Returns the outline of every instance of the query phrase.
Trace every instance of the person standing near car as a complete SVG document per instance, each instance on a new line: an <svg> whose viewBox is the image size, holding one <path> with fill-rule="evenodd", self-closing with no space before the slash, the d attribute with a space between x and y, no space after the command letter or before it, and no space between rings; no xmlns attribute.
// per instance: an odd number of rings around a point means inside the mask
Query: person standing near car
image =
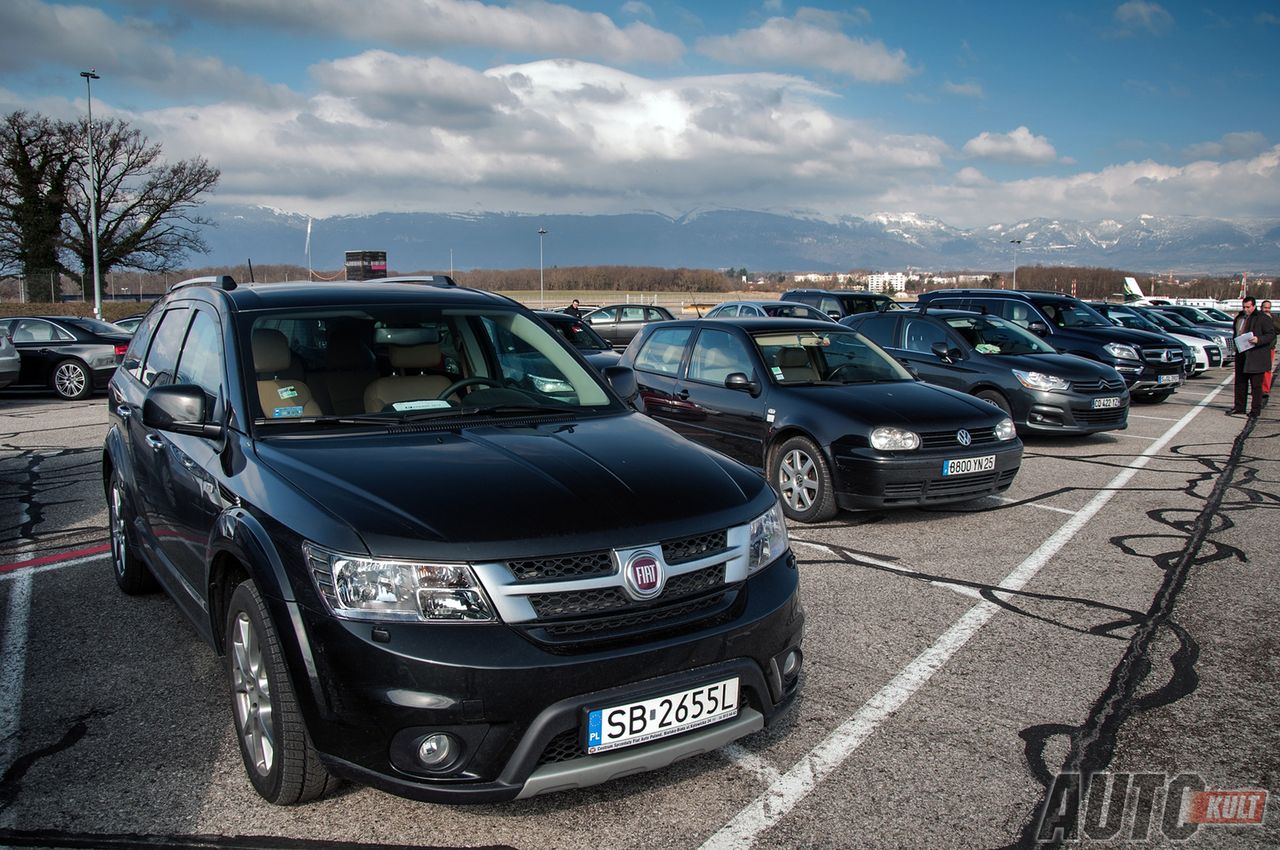
<svg viewBox="0 0 1280 850"><path fill-rule="evenodd" d="M1274 379L1276 339L1273 339L1270 347L1271 351L1271 368L1264 374L1263 381L1263 403L1265 406L1268 402L1272 384ZM1274 322L1275 321L1272 315L1272 302L1269 300L1264 300L1261 305L1261 309L1264 314Z"/></svg>
<svg viewBox="0 0 1280 850"><path fill-rule="evenodd" d="M1263 375L1271 369L1271 350L1275 337L1275 327L1270 317L1256 309L1256 299L1247 295L1242 301L1242 312L1234 319L1234 337L1248 336L1252 346L1242 351L1238 351L1235 362L1235 375L1234 406L1227 411L1227 415L1245 413L1245 404L1251 392L1252 398L1248 414L1250 418L1257 417L1261 412Z"/></svg>
<svg viewBox="0 0 1280 850"><path fill-rule="evenodd" d="M582 311L579 305L579 300L575 298L567 308L565 308L565 313L575 318L581 318L582 314Z"/></svg>

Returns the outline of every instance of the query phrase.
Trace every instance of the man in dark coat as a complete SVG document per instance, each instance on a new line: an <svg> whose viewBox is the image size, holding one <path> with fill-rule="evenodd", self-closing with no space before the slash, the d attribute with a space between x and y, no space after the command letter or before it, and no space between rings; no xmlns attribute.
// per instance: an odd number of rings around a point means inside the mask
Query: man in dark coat
<svg viewBox="0 0 1280 850"><path fill-rule="evenodd" d="M1263 374L1271 369L1271 344L1275 340L1276 330L1271 318L1256 310L1256 300L1248 295L1242 301L1242 310L1234 320L1234 336L1250 335L1252 346L1237 354L1235 362L1235 391L1233 408L1227 411L1228 415L1244 413L1246 401L1251 393L1252 397L1248 417L1258 417L1262 406L1262 386Z"/></svg>

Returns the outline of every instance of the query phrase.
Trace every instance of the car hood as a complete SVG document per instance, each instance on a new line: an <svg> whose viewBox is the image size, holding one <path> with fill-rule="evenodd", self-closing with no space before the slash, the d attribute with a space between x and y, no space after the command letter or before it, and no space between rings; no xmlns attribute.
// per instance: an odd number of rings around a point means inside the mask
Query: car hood
<svg viewBox="0 0 1280 850"><path fill-rule="evenodd" d="M984 355L974 354L970 356L983 358L992 363L997 363L1012 369L1041 372L1073 381L1083 381L1103 379L1114 380L1122 380L1121 376L1109 366L1074 355L1044 353L1040 354L1006 355Z"/></svg>
<svg viewBox="0 0 1280 850"><path fill-rule="evenodd" d="M835 409L840 413L874 427L881 426L904 427L914 430L931 431L965 427L992 427L1005 417L995 406L969 395L915 380L873 384L850 384L842 386L802 386L793 388L803 391L812 403Z"/></svg>
<svg viewBox="0 0 1280 850"><path fill-rule="evenodd" d="M1059 330L1077 334L1081 334L1098 339L1100 343L1118 342L1141 346L1168 346L1169 343L1164 333L1156 333L1111 325L1095 327L1074 327ZM1052 335L1045 340L1052 345Z"/></svg>
<svg viewBox="0 0 1280 850"><path fill-rule="evenodd" d="M765 480L748 468L695 445L638 413L569 422L555 420L538 424L491 424L452 430L426 425L417 433L325 433L258 440L257 453L263 463L330 514L342 519L363 539L370 552L385 557L472 560L569 553L622 546L636 546L748 522L776 501Z"/></svg>
<svg viewBox="0 0 1280 850"><path fill-rule="evenodd" d="M605 367L618 365L621 358L621 354L611 350L578 350L585 360L598 371L602 373Z"/></svg>

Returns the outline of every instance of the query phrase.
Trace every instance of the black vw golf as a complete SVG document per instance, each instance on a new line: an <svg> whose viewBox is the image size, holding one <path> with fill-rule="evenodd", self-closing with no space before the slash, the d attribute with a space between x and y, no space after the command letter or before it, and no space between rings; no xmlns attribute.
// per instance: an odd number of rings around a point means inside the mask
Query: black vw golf
<svg viewBox="0 0 1280 850"><path fill-rule="evenodd" d="M799 689L805 620L779 498L752 469L681 439L622 402L636 392L632 371L614 366L602 377L532 313L509 299L432 280L242 286L224 277L179 285L143 320L110 387L110 421L102 458L115 577L122 591L136 594L159 584L225 661L232 715L247 774L261 796L280 804L313 800L341 776L417 799L453 802L504 800L588 785L666 765L757 731L777 716Z"/></svg>
<svg viewBox="0 0 1280 850"><path fill-rule="evenodd" d="M671 322L646 328L624 355L622 365L633 366L646 412L691 439L763 470L780 494L786 515L805 523L831 519L839 509L931 504L976 498L1008 489L1018 471L1022 452L1013 421L995 406L959 392L921 383L879 347L854 331L811 320L742 318Z"/></svg>

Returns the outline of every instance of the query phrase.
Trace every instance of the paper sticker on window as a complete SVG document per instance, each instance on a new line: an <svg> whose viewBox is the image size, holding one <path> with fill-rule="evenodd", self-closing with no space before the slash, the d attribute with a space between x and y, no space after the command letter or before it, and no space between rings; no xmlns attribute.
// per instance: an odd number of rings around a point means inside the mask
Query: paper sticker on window
<svg viewBox="0 0 1280 850"><path fill-rule="evenodd" d="M302 416L304 411L304 406L290 406L288 407L278 407L273 409L272 418L298 417Z"/></svg>
<svg viewBox="0 0 1280 850"><path fill-rule="evenodd" d="M783 372L780 366L774 366L770 368L775 378L782 379L783 377Z"/></svg>
<svg viewBox="0 0 1280 850"><path fill-rule="evenodd" d="M423 400L396 402L391 405L393 409L400 412L407 411L437 409L449 408L452 405L446 400Z"/></svg>
<svg viewBox="0 0 1280 850"><path fill-rule="evenodd" d="M285 387L278 388L278 394L281 399L288 399L298 397L298 392L293 385Z"/></svg>

